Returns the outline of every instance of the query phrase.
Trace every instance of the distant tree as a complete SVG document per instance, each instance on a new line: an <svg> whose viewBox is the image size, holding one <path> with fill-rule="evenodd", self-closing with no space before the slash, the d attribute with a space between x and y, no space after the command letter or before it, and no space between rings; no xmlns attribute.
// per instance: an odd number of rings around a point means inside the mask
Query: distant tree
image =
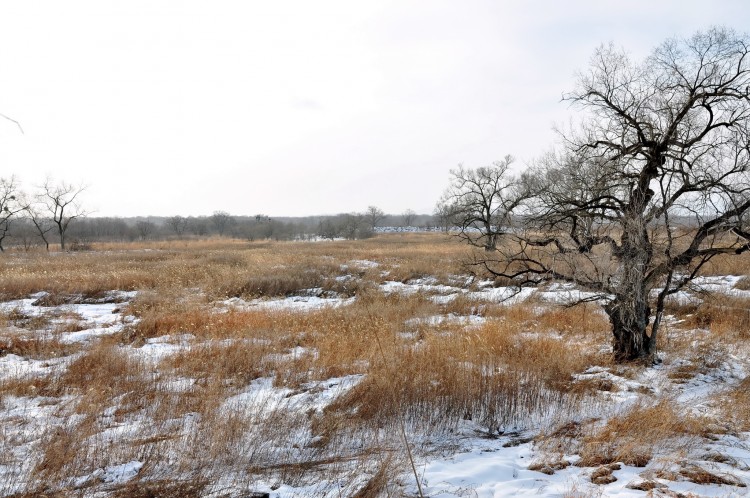
<svg viewBox="0 0 750 498"><path fill-rule="evenodd" d="M365 222L364 216L357 213L346 214L341 217L339 221L340 233L345 239L353 240L357 239L357 235L360 228L363 223L370 223L369 219Z"/></svg>
<svg viewBox="0 0 750 498"><path fill-rule="evenodd" d="M340 230L336 223L329 217L327 217L319 221L317 233L320 238L332 240L339 237L339 232Z"/></svg>
<svg viewBox="0 0 750 498"><path fill-rule="evenodd" d="M14 226L12 234L13 239L19 241L22 248L23 248L27 253L34 244L34 241L39 235L36 229L26 213L24 211L24 215L20 216L18 220L14 221Z"/></svg>
<svg viewBox="0 0 750 498"><path fill-rule="evenodd" d="M0 179L0 251L4 251L3 242L10 232L11 220L24 210L25 207L20 199L20 194L15 177L11 176L9 179Z"/></svg>
<svg viewBox="0 0 750 498"><path fill-rule="evenodd" d="M51 218L45 216L39 209L39 205L27 204L25 210L25 215L34 227L37 233L45 245L45 249L49 252L49 233L52 232L55 226Z"/></svg>
<svg viewBox="0 0 750 498"><path fill-rule="evenodd" d="M156 229L156 225L152 222L148 220L138 220L136 223L136 229L139 236L141 240L146 240L154 233Z"/></svg>
<svg viewBox="0 0 750 498"><path fill-rule="evenodd" d="M200 237L206 236L209 232L208 222L205 217L188 217L186 220L186 229L190 231L193 234Z"/></svg>
<svg viewBox="0 0 750 498"><path fill-rule="evenodd" d="M220 236L224 236L226 232L235 221L233 217L227 212L223 211L215 211L210 218L217 231Z"/></svg>
<svg viewBox="0 0 750 498"><path fill-rule="evenodd" d="M77 186L63 181L56 183L49 177L40 188L40 192L37 196L38 201L45 213L52 221L58 234L60 242L61 250L65 251L66 233L72 221L87 215L87 214L78 202L79 195L86 189L81 185Z"/></svg>
<svg viewBox="0 0 750 498"><path fill-rule="evenodd" d="M402 220L403 226L407 227L411 227L413 224L416 217L416 213L412 210L411 209L407 209L402 215Z"/></svg>
<svg viewBox="0 0 750 498"><path fill-rule="evenodd" d="M502 160L494 163L490 166L468 169L461 166L457 169L450 171L452 178L436 209L457 231L457 236L476 246L482 246L488 251L493 251L497 246L497 239L510 224L509 214L517 207L517 199L512 193L512 179L508 173L510 167L514 160L512 156L508 155Z"/></svg>
<svg viewBox="0 0 750 498"><path fill-rule="evenodd" d="M187 219L180 215L176 215L166 219L167 224L174 232L178 237L182 237L187 227Z"/></svg>
<svg viewBox="0 0 750 498"><path fill-rule="evenodd" d="M375 206L369 206L364 214L364 218L367 222L373 232L378 225L385 217L385 213L379 208Z"/></svg>

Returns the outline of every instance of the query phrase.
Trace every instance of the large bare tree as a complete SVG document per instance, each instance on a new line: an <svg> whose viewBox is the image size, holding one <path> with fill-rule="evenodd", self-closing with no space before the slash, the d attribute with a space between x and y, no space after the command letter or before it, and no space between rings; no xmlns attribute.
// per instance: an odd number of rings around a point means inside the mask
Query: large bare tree
<svg viewBox="0 0 750 498"><path fill-rule="evenodd" d="M718 255L734 255L750 250L748 229L743 224L743 216L750 208L750 41L728 29L715 28L686 39L665 41L644 62L634 62L624 53L605 46L595 52L589 71L581 75L576 90L564 97L585 114L581 126L562 135L563 146L526 173L512 195L523 201L516 209L524 227L499 246L496 256L474 260L492 273L515 279L520 284L536 284L554 279L571 282L594 293L590 297L603 300L613 331L613 354L618 361L655 361L658 332L666 298L689 285L707 262Z"/></svg>

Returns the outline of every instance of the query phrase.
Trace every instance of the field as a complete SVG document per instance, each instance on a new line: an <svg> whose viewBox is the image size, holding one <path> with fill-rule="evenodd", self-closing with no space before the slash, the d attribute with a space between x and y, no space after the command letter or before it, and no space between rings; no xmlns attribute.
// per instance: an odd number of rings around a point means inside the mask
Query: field
<svg viewBox="0 0 750 498"><path fill-rule="evenodd" d="M745 496L750 478L750 289L750 255L718 261L699 280L700 287L680 295L670 303L659 350L663 363L654 367L612 364L609 323L597 303L569 306L581 293L561 283L517 293L461 266L472 250L442 234L385 234L363 241L290 242L190 241L95 245L91 251L72 253L4 253L0 264L0 495L19 497L175 497L323 496L327 497L650 496Z"/></svg>

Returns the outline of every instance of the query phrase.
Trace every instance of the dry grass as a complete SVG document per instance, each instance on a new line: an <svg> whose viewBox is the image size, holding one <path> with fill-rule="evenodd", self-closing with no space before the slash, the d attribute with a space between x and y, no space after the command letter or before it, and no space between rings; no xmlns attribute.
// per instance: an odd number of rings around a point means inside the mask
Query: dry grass
<svg viewBox="0 0 750 498"><path fill-rule="evenodd" d="M384 294L376 287L385 280L406 281L428 277L452 286L465 271L459 263L470 250L439 235L403 234L352 242L250 242L221 240L95 245L94 251L74 254L15 254L0 263L0 295L16 299L42 290L50 293L38 304L48 306L102 298L109 289L139 289L138 297L122 309L138 319L118 334L80 346L60 342L60 334L81 329L80 317L56 315L27 316L15 309L0 314L0 352L42 361L68 357L44 374L7 378L0 382L0 396L45 397L61 423L39 432L33 478L49 487L29 486L34 492L71 494L68 478L132 460L146 462L138 478L126 485L105 489L112 496L199 496L230 469L247 490L254 479L289 484L347 477L352 485L341 495L366 497L398 494L392 489L405 464L400 424L416 439L455 433L467 422L494 438L509 428L534 428L554 415L568 424L539 438L539 444L549 455L538 467L554 471L564 464L560 454L581 454L583 465L604 465L619 461L642 466L663 448L706 436L706 421L683 413L668 401L645 402L611 419L570 424L601 391L616 389L601 382L574 382L574 376L595 365L613 367L605 350L610 336L607 318L594 303L570 308L535 301L509 306L459 297L440 305L424 294ZM727 300L717 300L697 309L679 311L693 314L681 327L708 328L707 338L739 345L750 324L741 312L724 313ZM356 298L351 304L302 312L221 303L230 296L248 299L311 293ZM670 370L685 379L715 367L722 351L669 332L662 337L667 351L684 352L692 361ZM325 386L316 382L354 374L361 375L359 383L321 408L302 413L287 408L296 396L313 396ZM174 345L176 351L152 361L145 353L154 337ZM288 398L252 398L250 391L262 381ZM750 406L744 386L728 393L733 406ZM750 411L734 410L735 427L750 427ZM137 431L118 435L119 427L137 427ZM102 482L87 483L102 490Z"/></svg>
<svg viewBox="0 0 750 498"><path fill-rule="evenodd" d="M691 327L709 329L712 334L726 341L746 341L750 336L750 299L723 295L712 295L706 297L700 305L696 306L684 326Z"/></svg>
<svg viewBox="0 0 750 498"><path fill-rule="evenodd" d="M427 336L418 346L391 344L387 335L374 338L383 349L374 355L367 377L351 391L331 405L324 413L328 419L319 422L326 439L332 438L331 428L340 428L343 420L356 420L358 424L395 425L402 417L417 430L454 429L461 419L475 420L492 434L502 432L507 426L529 424L542 410L579 403L578 394L569 392L573 375L596 363L598 356L583 347L571 347L569 343L555 338L521 334L517 324L506 321L492 321L474 330L459 333Z"/></svg>
<svg viewBox="0 0 750 498"><path fill-rule="evenodd" d="M641 467L649 463L656 453L668 449L686 451L701 438L706 437L708 424L705 419L692 415L668 400L662 400L654 404L638 403L623 414L612 417L603 424L595 421L575 426L572 431L554 432L545 444L556 444L563 448L566 440L578 447L574 450L582 457L577 465L589 467L620 463Z"/></svg>
<svg viewBox="0 0 750 498"><path fill-rule="evenodd" d="M717 404L720 410L722 420L727 422L735 431L750 431L750 377L746 377L742 382L725 392L717 396Z"/></svg>
<svg viewBox="0 0 750 498"><path fill-rule="evenodd" d="M57 337L45 335L12 334L4 337L0 337L0 356L8 354L12 354L32 359L45 360L70 355L80 350L81 345L61 342Z"/></svg>

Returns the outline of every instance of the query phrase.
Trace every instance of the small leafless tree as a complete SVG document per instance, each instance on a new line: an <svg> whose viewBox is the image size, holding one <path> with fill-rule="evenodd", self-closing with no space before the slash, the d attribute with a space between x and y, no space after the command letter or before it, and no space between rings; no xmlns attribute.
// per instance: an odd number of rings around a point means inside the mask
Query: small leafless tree
<svg viewBox="0 0 750 498"><path fill-rule="evenodd" d="M25 215L34 227L37 233L45 245L46 252L49 252L49 233L52 232L55 226L51 218L47 217L39 211L39 207L33 204L26 204Z"/></svg>
<svg viewBox="0 0 750 498"><path fill-rule="evenodd" d="M402 221L404 226L407 227L411 227L413 224L416 217L416 212L411 209L407 209L402 215Z"/></svg>
<svg viewBox="0 0 750 498"><path fill-rule="evenodd" d="M87 212L83 210L78 201L80 195L86 188L82 185L77 186L63 181L57 183L49 177L40 188L40 192L37 196L37 200L45 216L49 218L52 222L57 231L60 242L61 250L65 251L66 234L71 222L76 219L86 216Z"/></svg>
<svg viewBox="0 0 750 498"><path fill-rule="evenodd" d="M581 75L577 89L564 97L587 114L580 128L562 135L562 148L539 162L514 188L520 229L499 246L493 257L479 258L473 263L499 276L510 278L522 285L534 285L551 280L569 281L591 292L589 299L602 300L612 326L614 358L619 361L655 361L657 337L667 297L689 286L707 262L718 255L735 255L750 250L748 228L743 225L743 215L750 210L750 40L727 29L715 28L684 40L667 40L643 62L635 63L625 54L607 46L596 51L589 71Z"/></svg>
<svg viewBox="0 0 750 498"><path fill-rule="evenodd" d="M511 223L510 214L517 206L518 202L513 185L515 181L508 171L514 160L509 154L503 160L495 162L491 166L469 169L462 167L451 171L451 181L438 204L436 212L446 219L451 227L457 231L456 236L473 245L483 247L488 251L495 250L498 239Z"/></svg>
<svg viewBox="0 0 750 498"><path fill-rule="evenodd" d="M375 206L369 206L364 214L364 217L368 224L371 230L374 231L377 226L385 217L385 213L379 208Z"/></svg>

